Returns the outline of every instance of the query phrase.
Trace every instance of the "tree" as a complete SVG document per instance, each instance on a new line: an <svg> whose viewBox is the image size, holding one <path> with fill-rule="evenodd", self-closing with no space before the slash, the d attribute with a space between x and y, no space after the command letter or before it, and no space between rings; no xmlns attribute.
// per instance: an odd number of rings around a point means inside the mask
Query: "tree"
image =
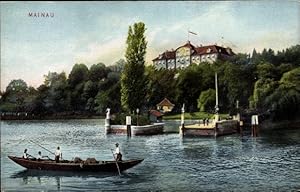
<svg viewBox="0 0 300 192"><path fill-rule="evenodd" d="M9 102L17 104L19 109L16 110L22 110L25 99L26 98L29 91L27 84L24 80L20 79L16 79L18 80L12 80L8 85L6 88L6 91L5 100Z"/></svg>
<svg viewBox="0 0 300 192"><path fill-rule="evenodd" d="M268 79L260 79L255 83L253 95L253 102L254 102L251 107L261 110L265 110L267 107L265 104L265 100L267 96L268 96L274 92L278 86L278 84L276 81L266 78Z"/></svg>
<svg viewBox="0 0 300 192"><path fill-rule="evenodd" d="M203 89L202 83L203 81L202 76L202 72L201 68L197 65L194 64L180 71L179 74L177 81L177 89L178 87L177 96L177 101L180 103L185 103L185 104L187 111L191 112L196 110L197 108L197 100L200 94L200 93Z"/></svg>
<svg viewBox="0 0 300 192"><path fill-rule="evenodd" d="M93 82L98 82L103 79L107 78L107 75L109 71L103 63L97 63L99 64L95 64L90 67L89 74L89 79Z"/></svg>
<svg viewBox="0 0 300 192"><path fill-rule="evenodd" d="M146 39L144 35L146 29L144 23L140 22L133 25L133 27L129 26L127 41L126 42L127 46L125 55L126 59L126 63L123 71L121 77L121 102L123 110L130 112L134 111L137 108L142 108L144 104L145 100L146 92L146 87L147 81L144 73L145 71L145 57L147 44Z"/></svg>
<svg viewBox="0 0 300 192"><path fill-rule="evenodd" d="M69 75L68 80L69 84L71 87L72 88L76 87L77 85L87 80L88 79L88 75L89 71L86 65L82 64L75 64L72 69Z"/></svg>
<svg viewBox="0 0 300 192"><path fill-rule="evenodd" d="M266 107L267 105L268 110L272 111L273 120L278 121L278 120L299 118L300 106L300 90L299 86L300 82L300 67L297 68L288 72L284 73L280 81L279 82L280 84L278 88L274 91L267 97L264 99Z"/></svg>
<svg viewBox="0 0 300 192"><path fill-rule="evenodd" d="M149 81L148 82L147 88L148 92L146 97L148 106L146 107L152 108L156 108L156 104L158 104L162 99L167 98L172 101L175 101L176 97L176 81L175 77L176 71L173 70L163 69L156 71L153 65L146 67L146 74Z"/></svg>
<svg viewBox="0 0 300 192"><path fill-rule="evenodd" d="M114 62L114 65L110 66L110 68L112 71L121 73L123 70L125 66L126 62L124 59L122 59L118 60L115 64Z"/></svg>
<svg viewBox="0 0 300 192"><path fill-rule="evenodd" d="M70 93L70 101L72 109L75 110L84 111L87 100L86 99L83 95L85 83L88 78L89 71L86 65L82 64L75 64L72 69L69 75L68 82L68 86Z"/></svg>
<svg viewBox="0 0 300 192"><path fill-rule="evenodd" d="M198 107L200 111L213 111L215 106L216 98L215 94L216 94L215 90L213 89L209 89L205 91L202 91L197 101L198 103Z"/></svg>
<svg viewBox="0 0 300 192"><path fill-rule="evenodd" d="M258 65L257 66L257 74L259 79L273 78L274 80L277 76L276 73L276 69L274 65L270 63L262 63Z"/></svg>
<svg viewBox="0 0 300 192"><path fill-rule="evenodd" d="M69 104L67 97L68 97L67 82L67 80L65 72L59 73L53 72L49 72L48 75L44 75L45 79L44 83L47 88L48 86L46 98L44 98L45 104L49 112L53 113L57 112L61 112L67 110L69 106L70 102Z"/></svg>

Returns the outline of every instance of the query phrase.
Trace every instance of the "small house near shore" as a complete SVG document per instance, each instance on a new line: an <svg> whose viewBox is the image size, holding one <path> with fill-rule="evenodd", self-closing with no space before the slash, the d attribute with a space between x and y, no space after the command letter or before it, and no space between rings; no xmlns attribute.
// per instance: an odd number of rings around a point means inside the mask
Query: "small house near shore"
<svg viewBox="0 0 300 192"><path fill-rule="evenodd" d="M160 112L156 110L151 110L149 111L150 117L150 121L153 122L162 122L162 120L163 114Z"/></svg>
<svg viewBox="0 0 300 192"><path fill-rule="evenodd" d="M170 112L172 111L175 105L172 103L166 98L164 98L161 102L156 105L157 106L157 110L164 112L162 113Z"/></svg>

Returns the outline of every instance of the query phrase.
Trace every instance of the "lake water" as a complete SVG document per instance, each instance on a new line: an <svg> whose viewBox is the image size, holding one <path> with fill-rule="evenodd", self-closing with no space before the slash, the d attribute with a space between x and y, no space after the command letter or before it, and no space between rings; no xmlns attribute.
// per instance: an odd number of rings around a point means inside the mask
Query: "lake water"
<svg viewBox="0 0 300 192"><path fill-rule="evenodd" d="M182 138L176 133L152 136L141 136L128 138L124 135L105 135L104 120L66 120L62 121L1 121L1 191L295 191L300 190L300 130L275 131L264 134L257 138L253 138L248 135L242 137L235 135L216 138ZM61 147L64 159L71 159L78 156L84 159L88 157L94 157L98 160L113 160L111 151L117 141L120 145L124 159L141 158L145 159L141 164L124 172L121 177L116 173L106 174L85 174L38 171L28 171L7 158L8 155L22 156L24 148L28 149L29 154L36 155L38 151L42 151L43 155L53 156L38 146L28 141L31 140L37 142L46 148L55 151L57 145ZM168 121L167 126L168 130L177 130L178 122Z"/></svg>

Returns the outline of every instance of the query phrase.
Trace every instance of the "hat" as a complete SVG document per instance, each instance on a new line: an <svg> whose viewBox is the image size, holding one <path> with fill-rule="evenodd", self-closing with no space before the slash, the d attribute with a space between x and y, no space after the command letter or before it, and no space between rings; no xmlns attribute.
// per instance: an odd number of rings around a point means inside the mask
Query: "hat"
<svg viewBox="0 0 300 192"><path fill-rule="evenodd" d="M118 146L120 144L116 143L115 145Z"/></svg>

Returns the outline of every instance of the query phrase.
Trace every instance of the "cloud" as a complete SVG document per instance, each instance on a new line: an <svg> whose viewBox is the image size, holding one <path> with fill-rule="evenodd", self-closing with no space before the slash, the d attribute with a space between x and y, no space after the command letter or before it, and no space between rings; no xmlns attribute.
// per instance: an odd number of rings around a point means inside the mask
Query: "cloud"
<svg viewBox="0 0 300 192"><path fill-rule="evenodd" d="M88 44L86 47L87 47L85 51L78 52L76 56L74 58L75 63L82 63L90 65L91 64L95 64L101 62L102 62L107 65L111 65L112 64L118 60L124 57L126 36L121 36L108 41L101 43L93 42Z"/></svg>

